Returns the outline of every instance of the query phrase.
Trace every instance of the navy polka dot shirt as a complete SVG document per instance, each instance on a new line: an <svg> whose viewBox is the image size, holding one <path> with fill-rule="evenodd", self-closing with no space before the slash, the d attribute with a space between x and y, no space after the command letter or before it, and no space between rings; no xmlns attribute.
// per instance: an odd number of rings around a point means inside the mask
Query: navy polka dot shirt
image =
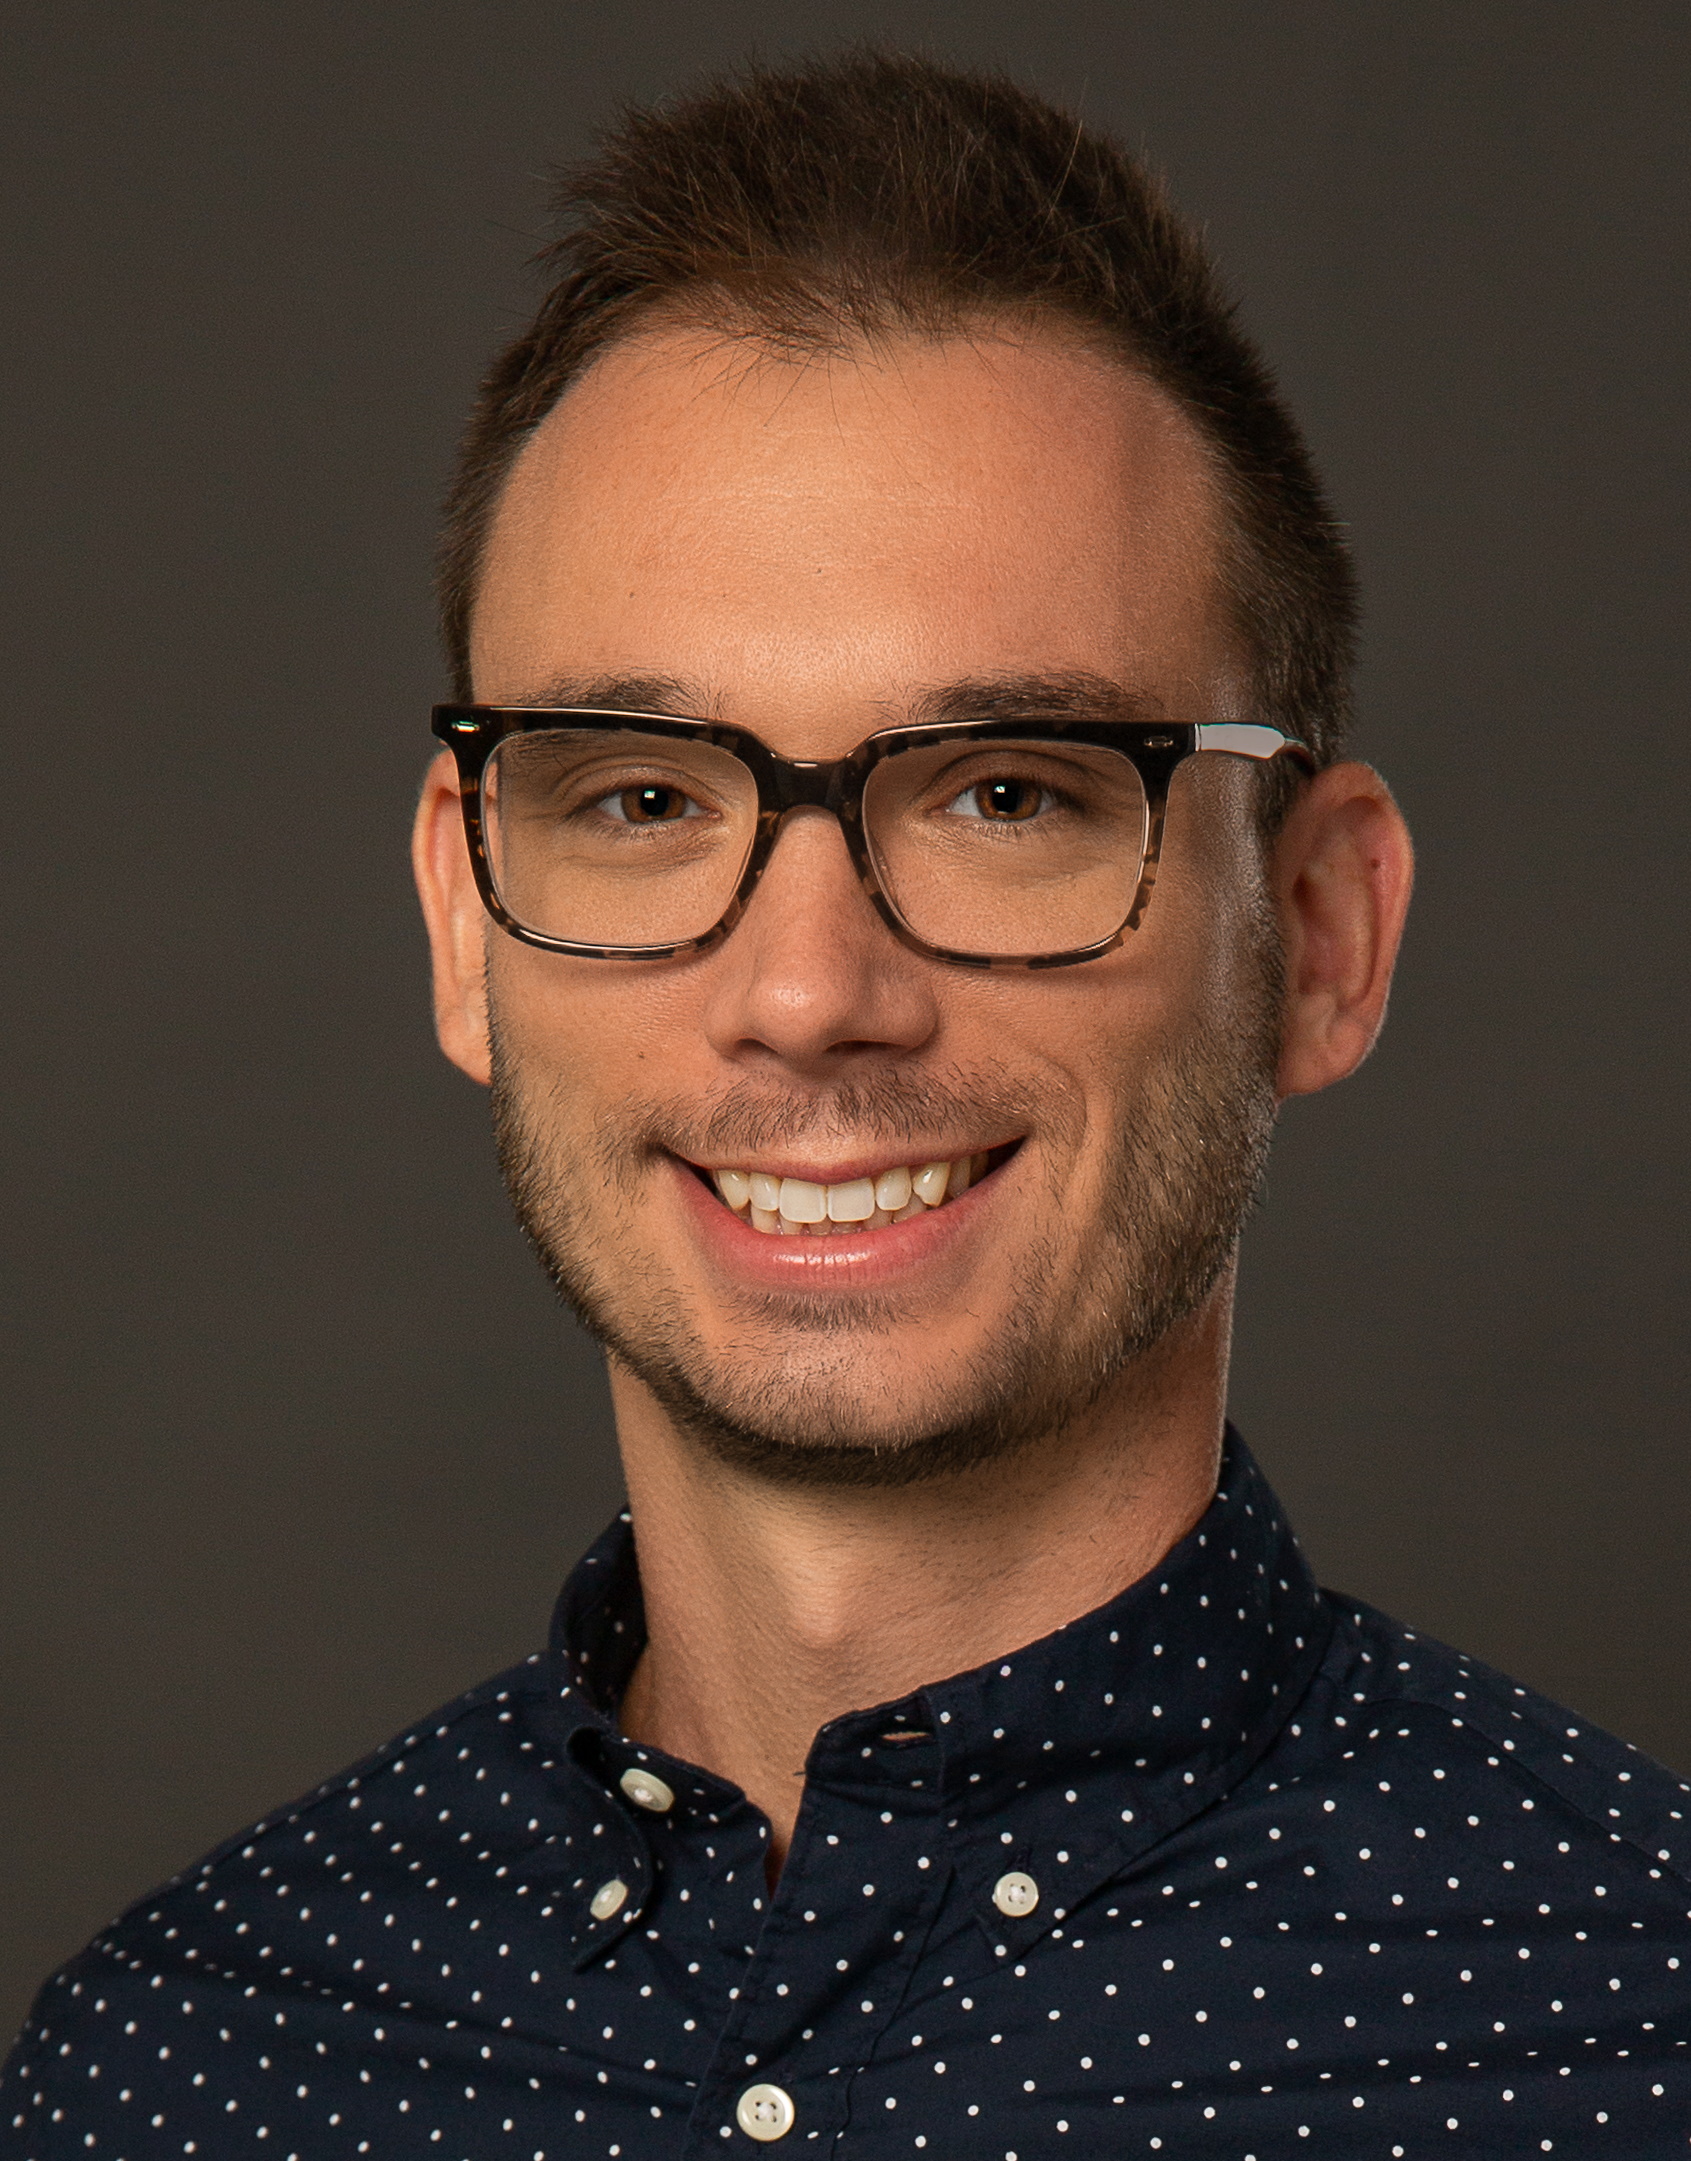
<svg viewBox="0 0 1691 2161"><path fill-rule="evenodd" d="M0 2157L258 2160L691 2161L778 2144L794 2156L1003 2161L1161 2155L1234 2161L1691 2155L1691 1791L1650 1761L1523 1689L1313 1582L1261 1474L1232 1437L1216 1502L1160 1569L1100 1611L1003 1660L829 1725L815 1741L794 1845L773 1897L765 1884L766 1822L733 1786L618 1736L613 1709L644 1637L630 1534L618 1523L571 1577L549 1652L472 1692L139 1904L46 1986L0 2084Z"/></svg>

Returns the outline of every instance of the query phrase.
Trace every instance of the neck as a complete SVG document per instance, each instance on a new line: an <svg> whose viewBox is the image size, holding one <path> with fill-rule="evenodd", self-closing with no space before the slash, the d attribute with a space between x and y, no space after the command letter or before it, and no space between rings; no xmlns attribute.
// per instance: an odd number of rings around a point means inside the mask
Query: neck
<svg viewBox="0 0 1691 2161"><path fill-rule="evenodd" d="M738 1784L770 1820L777 1868L797 1820L809 1747L822 1724L1010 1653L1104 1603L1152 1569L1202 1515L1214 1492L1223 1420L1232 1287L1228 1277L1191 1318L1071 1425L1007 1459L904 1488L793 1488L721 1464L678 1428L637 1378L613 1362L612 1386L638 1550L649 1640L621 1709L625 1732Z"/></svg>

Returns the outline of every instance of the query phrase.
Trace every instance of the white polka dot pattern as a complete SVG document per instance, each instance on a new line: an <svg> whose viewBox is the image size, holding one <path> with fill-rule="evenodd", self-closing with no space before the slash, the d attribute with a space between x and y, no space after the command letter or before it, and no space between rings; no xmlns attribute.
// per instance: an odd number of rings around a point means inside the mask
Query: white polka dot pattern
<svg viewBox="0 0 1691 2161"><path fill-rule="evenodd" d="M766 1824L733 1787L618 1736L610 1714L643 1636L628 1526L616 1525L570 1579L551 1651L470 1694L136 1906L46 1987L0 2082L0 2161L227 2160L673 2161L750 2148L742 2097L778 2092L793 2111L783 2150L877 2161L1045 2161L1057 2154L1255 2161L1691 2155L1691 1936L1686 1787L1645 1758L1499 1676L1313 1585L1268 1490L1235 1436L1215 1505L1158 1572L1100 1611L1005 1660L831 1725L816 1740L795 1846L773 1898L765 1887Z"/></svg>

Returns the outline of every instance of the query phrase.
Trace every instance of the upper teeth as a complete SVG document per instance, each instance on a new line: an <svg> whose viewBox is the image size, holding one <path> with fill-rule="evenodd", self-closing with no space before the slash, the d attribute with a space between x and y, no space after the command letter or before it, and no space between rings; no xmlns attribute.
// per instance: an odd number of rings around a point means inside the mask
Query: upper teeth
<svg viewBox="0 0 1691 2161"><path fill-rule="evenodd" d="M984 1154L948 1161L938 1160L915 1166L896 1166L878 1174L830 1185L797 1178L777 1178L764 1172L721 1169L712 1174L726 1204L760 1231L826 1233L840 1227L882 1228L893 1222L908 1220L960 1194L984 1174Z"/></svg>

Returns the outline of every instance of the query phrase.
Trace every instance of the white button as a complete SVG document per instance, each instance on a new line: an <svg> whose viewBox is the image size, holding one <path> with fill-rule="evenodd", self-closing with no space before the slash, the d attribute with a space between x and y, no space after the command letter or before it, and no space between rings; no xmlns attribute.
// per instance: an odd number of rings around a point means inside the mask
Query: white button
<svg viewBox="0 0 1691 2161"><path fill-rule="evenodd" d="M628 1886L622 1880L613 1878L601 1885L594 1894L590 1903L590 1912L596 1920L606 1920L618 1913L627 1901L629 1894Z"/></svg>
<svg viewBox="0 0 1691 2161"><path fill-rule="evenodd" d="M760 2142L772 2142L785 2136L792 2129L795 2119L794 2105L786 2092L774 2084L760 2083L747 2088L739 2098L735 2114L740 2127L749 2137Z"/></svg>
<svg viewBox="0 0 1691 2161"><path fill-rule="evenodd" d="M619 1781L621 1789L637 1806L655 1813L666 1812L674 1806L675 1794L666 1782L654 1774L641 1768L631 1767L623 1772Z"/></svg>
<svg viewBox="0 0 1691 2161"><path fill-rule="evenodd" d="M1019 1918L1031 1913L1038 1905L1040 1896L1039 1887L1032 1877L1022 1871L1011 1871L1000 1877L994 1887L992 1895L995 1906L1008 1917Z"/></svg>

